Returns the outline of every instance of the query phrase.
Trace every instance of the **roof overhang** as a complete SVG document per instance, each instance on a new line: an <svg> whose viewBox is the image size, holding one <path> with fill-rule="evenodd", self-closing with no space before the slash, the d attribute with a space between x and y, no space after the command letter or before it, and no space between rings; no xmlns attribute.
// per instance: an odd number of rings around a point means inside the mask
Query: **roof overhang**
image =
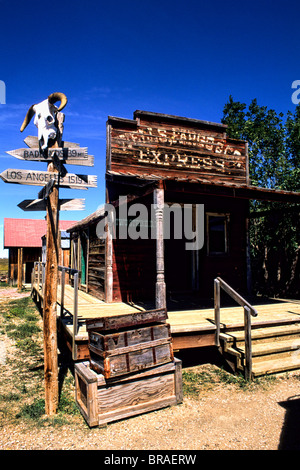
<svg viewBox="0 0 300 470"><path fill-rule="evenodd" d="M266 188L245 184L205 180L202 178L190 178L183 176L179 178L161 178L151 175L142 175L131 172L130 175L125 175L120 172L112 171L107 171L107 179L117 183L121 181L128 181L129 186L133 179L139 180L143 180L148 183L152 182L154 186L162 182L167 190L182 190L182 186L188 192L200 194L217 195L227 197L232 197L251 200L260 200L284 202L289 203L300 204L300 192Z"/></svg>

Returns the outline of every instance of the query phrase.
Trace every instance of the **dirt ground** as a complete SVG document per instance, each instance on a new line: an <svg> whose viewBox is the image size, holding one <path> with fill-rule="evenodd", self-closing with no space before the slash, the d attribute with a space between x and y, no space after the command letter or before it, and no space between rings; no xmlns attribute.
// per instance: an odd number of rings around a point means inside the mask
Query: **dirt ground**
<svg viewBox="0 0 300 470"><path fill-rule="evenodd" d="M148 451L167 450L179 451L196 450L300 450L300 370L276 377L276 379L250 389L242 389L233 383L219 382L212 386L206 383L201 386L197 396L184 395L183 403L178 405L110 424L102 428L89 428L79 413L68 422L56 427L50 423L38 426L25 420L10 421L8 416L0 415L0 450L144 450ZM0 363L0 377L4 384L9 378L13 381L11 360ZM10 359L17 352L12 341L0 333L0 342ZM188 367L183 363L185 372L212 372L216 365L206 364ZM18 295L15 290L4 292L4 288L0 295L4 298ZM0 394L4 392L0 385Z"/></svg>

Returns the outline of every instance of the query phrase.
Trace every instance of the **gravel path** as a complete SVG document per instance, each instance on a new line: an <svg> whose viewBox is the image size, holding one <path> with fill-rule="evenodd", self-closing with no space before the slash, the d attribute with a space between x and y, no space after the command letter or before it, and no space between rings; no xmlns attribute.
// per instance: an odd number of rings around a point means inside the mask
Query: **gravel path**
<svg viewBox="0 0 300 470"><path fill-rule="evenodd" d="M300 371L283 375L263 386L256 386L250 390L244 390L233 384L219 383L215 385L203 384L198 397L194 398L185 395L182 404L110 424L102 428L89 428L80 414L75 415L68 424L54 426L48 423L42 426L23 420L11 421L5 416L0 415L0 450L169 450L257 450L300 449ZM11 372L11 365L0 363L0 376L4 383ZM9 339L5 338L6 352L10 358L17 353ZM198 371L213 369L215 365L205 364L184 370ZM0 395L4 393L0 383Z"/></svg>
<svg viewBox="0 0 300 470"><path fill-rule="evenodd" d="M217 391L206 392L197 399L184 398L183 404L111 424L104 428L89 429L80 418L77 424L58 427L31 428L24 425L6 426L0 430L0 449L65 450L158 450L255 450L300 449L300 385L299 376L281 380L264 391L249 392L239 391L227 386L220 387Z"/></svg>

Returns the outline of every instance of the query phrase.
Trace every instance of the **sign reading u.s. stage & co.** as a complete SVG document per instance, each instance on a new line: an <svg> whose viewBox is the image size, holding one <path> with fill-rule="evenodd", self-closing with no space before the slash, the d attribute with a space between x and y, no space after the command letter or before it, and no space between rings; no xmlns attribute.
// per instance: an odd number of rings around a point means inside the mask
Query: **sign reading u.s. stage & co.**
<svg viewBox="0 0 300 470"><path fill-rule="evenodd" d="M67 173L64 177L60 177L58 173L43 171L16 169L7 169L0 174L0 178L5 182L18 184L40 186L44 186L52 179L61 187L65 188L82 189L93 188L97 187L97 175L82 175Z"/></svg>

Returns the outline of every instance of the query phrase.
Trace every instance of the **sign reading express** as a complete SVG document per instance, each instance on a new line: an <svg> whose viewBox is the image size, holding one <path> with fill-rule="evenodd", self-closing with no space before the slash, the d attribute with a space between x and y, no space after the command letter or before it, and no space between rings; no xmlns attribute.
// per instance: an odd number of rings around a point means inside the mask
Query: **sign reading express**
<svg viewBox="0 0 300 470"><path fill-rule="evenodd" d="M147 125L145 121L147 116L143 115L143 124L137 122L135 127L128 126L125 120L123 128L121 120L116 122L116 129L112 119L110 129L110 170L124 174L134 173L144 175L148 174L162 177L173 178L183 177L187 179L197 178L205 180L226 181L245 182L247 177L247 165L246 146L245 142L228 138L222 127L212 124L208 126L199 121L191 128L188 120L181 118L176 127L167 126L160 122Z"/></svg>

